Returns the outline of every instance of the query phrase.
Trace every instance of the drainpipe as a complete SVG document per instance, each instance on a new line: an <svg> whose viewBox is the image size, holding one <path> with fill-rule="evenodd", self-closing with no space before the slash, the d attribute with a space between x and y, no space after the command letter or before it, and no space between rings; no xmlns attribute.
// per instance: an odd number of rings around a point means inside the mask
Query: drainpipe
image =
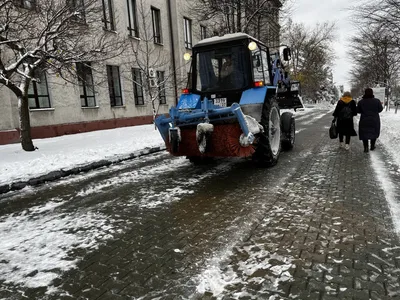
<svg viewBox="0 0 400 300"><path fill-rule="evenodd" d="M171 50L172 62L173 70L174 90L175 100L175 104L176 106L178 101L177 84L176 68L175 51L174 38L172 18L172 13L171 0L167 0L168 7L169 23L170 30Z"/></svg>

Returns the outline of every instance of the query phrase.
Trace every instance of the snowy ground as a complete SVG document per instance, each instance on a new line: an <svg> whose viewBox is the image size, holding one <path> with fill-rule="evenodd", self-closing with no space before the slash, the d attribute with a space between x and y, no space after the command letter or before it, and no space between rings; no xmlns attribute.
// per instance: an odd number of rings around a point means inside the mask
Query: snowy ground
<svg viewBox="0 0 400 300"><path fill-rule="evenodd" d="M115 232L111 224L121 222L125 220L111 220L100 212L82 209L72 214L63 212L62 207L67 199L55 198L45 204L35 206L19 214L9 214L0 218L0 231L3 237L0 252L9 263L6 268L0 269L0 278L7 278L7 283L17 283L30 288L49 285L51 281L59 276L58 272L47 271L53 267L62 272L75 267L77 260L65 261L66 257L71 248L94 250L104 240L110 239ZM26 179L52 171L119 155L125 155L144 148L162 145L162 139L152 125L146 125L72 135L33 141L39 150L32 153L22 151L19 144L0 146L0 184L10 182L17 179ZM198 277L197 292L211 291L215 296L222 296L226 287L242 280L228 268L226 272L221 272L221 263L228 259L237 241L231 237L233 244L229 244L207 262L207 267ZM155 200L162 199L174 201L174 197L166 198L167 193L179 199L179 195L195 193L191 186L199 186L202 179L215 172L221 173L227 166L221 165L175 187L173 191L154 191L147 185L138 199L132 199L141 208L153 208L166 204ZM131 171L131 175L118 179L105 179L99 184L88 184L82 189L76 189L76 195L70 199L80 198L84 199L95 193L116 185L157 176L174 167L162 160L158 165L151 165L139 172ZM400 166L400 154L397 150L400 139L400 113L396 114L392 111L381 113L382 129L377 151L384 146L392 156L394 165ZM291 280L288 270L293 266L291 257L281 257L262 251L257 255L250 258L246 264L239 265L239 270L247 281L254 268L260 266L259 259L268 268L271 260L280 261L281 265L272 270L284 275L285 280ZM382 171L386 168L376 156L377 152L371 152L373 166L384 189L395 220L400 220L400 208L396 201L393 185L388 182L387 177ZM307 125L331 112L334 107L317 105L295 113L297 120L302 120L302 124ZM396 229L400 234L400 222L394 222ZM180 164L187 164L186 160L181 160ZM280 213L278 208L270 212ZM357 139L353 143L361 143Z"/></svg>
<svg viewBox="0 0 400 300"><path fill-rule="evenodd" d="M105 158L113 158L126 155L142 149L147 148L164 145L164 143L158 131L151 125L138 126L128 127L70 135L52 138L34 140L34 145L40 149L33 152L24 152L19 144L13 144L0 146L0 185L7 184L20 180L27 180L31 178L40 176L57 170L69 168L101 160ZM298 111L295 114L299 119L304 118L311 112L321 110L321 117L326 114L327 105L314 105Z"/></svg>

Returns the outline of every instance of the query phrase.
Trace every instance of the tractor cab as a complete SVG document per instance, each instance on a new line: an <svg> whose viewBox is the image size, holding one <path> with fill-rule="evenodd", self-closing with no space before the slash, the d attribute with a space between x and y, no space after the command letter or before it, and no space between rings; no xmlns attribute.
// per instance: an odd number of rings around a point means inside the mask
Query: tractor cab
<svg viewBox="0 0 400 300"><path fill-rule="evenodd" d="M214 99L214 104L222 106L229 106L234 103L239 103L242 93L247 90L254 88L267 86L271 88L276 88L276 95L278 103L281 108L295 108L303 107L299 95L299 81L292 88L292 83L278 52L276 53L270 53L270 49L262 43L246 34L240 33L226 35L222 37L209 38L201 41L193 47L192 64L192 75L190 79L189 86L191 91L209 99ZM290 49L285 47L283 55L286 62L290 57Z"/></svg>

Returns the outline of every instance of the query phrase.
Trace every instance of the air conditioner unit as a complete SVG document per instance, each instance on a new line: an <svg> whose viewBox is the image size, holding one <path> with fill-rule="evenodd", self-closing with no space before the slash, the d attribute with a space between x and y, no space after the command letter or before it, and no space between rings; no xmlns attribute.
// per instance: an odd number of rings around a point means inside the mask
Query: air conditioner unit
<svg viewBox="0 0 400 300"><path fill-rule="evenodd" d="M148 74L150 78L155 78L156 77L156 73L154 69L153 68L149 68L148 70Z"/></svg>
<svg viewBox="0 0 400 300"><path fill-rule="evenodd" d="M149 81L149 84L151 88L153 88L157 87L157 83L155 79L153 78L152 77Z"/></svg>

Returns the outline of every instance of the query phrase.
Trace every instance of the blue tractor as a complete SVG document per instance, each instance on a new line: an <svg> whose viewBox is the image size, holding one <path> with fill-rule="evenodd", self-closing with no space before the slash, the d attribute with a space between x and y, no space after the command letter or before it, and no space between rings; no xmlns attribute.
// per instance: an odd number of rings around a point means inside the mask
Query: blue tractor
<svg viewBox="0 0 400 300"><path fill-rule="evenodd" d="M261 166L272 166L277 163L281 150L289 150L293 148L295 137L295 121L292 112L280 113L280 109L295 109L304 107L299 94L301 84L290 80L288 73L285 71L284 62L290 60L290 50L287 46L283 51L283 62L280 57L280 53L270 53L270 49L261 42L246 34L236 33L202 40L192 48L192 55L188 57L192 62L188 88L184 89L176 107L171 108L168 116L164 115L158 117L155 122L166 144L168 151L174 156L185 156L195 164L209 157L250 157Z"/></svg>

